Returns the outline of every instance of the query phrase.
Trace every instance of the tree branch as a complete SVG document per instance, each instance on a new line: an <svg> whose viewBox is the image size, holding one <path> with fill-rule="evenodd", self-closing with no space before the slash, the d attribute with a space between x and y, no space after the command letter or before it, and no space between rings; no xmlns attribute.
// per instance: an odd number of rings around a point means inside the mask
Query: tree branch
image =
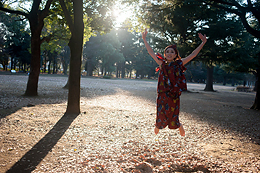
<svg viewBox="0 0 260 173"><path fill-rule="evenodd" d="M252 28L248 23L246 19L245 15L241 15L243 14L239 15L240 18L244 26L248 32L257 38L260 38L260 31L257 30Z"/></svg>
<svg viewBox="0 0 260 173"><path fill-rule="evenodd" d="M235 14L239 15L242 13L238 11L239 10L229 8L222 5L216 4L212 4L205 2L208 6L209 5L213 6L217 8L219 8L231 13L235 13Z"/></svg>
<svg viewBox="0 0 260 173"><path fill-rule="evenodd" d="M67 8L65 2L64 4L64 0L59 0L61 6L66 19L68 25L71 32L72 34L73 30L73 21Z"/></svg>
<svg viewBox="0 0 260 173"><path fill-rule="evenodd" d="M245 7L242 7L240 4L233 0L232 0L232 4L231 2L227 2L222 0L212 0L213 4L210 4L204 1L206 4L216 6L219 8L225 9L227 12L229 9L229 13L231 10L233 14L234 12L235 11L247 11L249 10ZM230 7L235 7L238 9L233 9ZM228 5L229 7L224 6L224 5Z"/></svg>
<svg viewBox="0 0 260 173"><path fill-rule="evenodd" d="M49 42L53 36L52 34L51 34L47 36L42 38L41 40L41 44L40 42L41 45L45 40L48 44Z"/></svg>
<svg viewBox="0 0 260 173"><path fill-rule="evenodd" d="M48 0L46 3L45 7L41 12L39 16L40 19L44 19L47 15L48 16L50 6L53 0Z"/></svg>
<svg viewBox="0 0 260 173"><path fill-rule="evenodd" d="M247 0L248 6L250 8L254 7L252 5L252 4L251 0Z"/></svg>
<svg viewBox="0 0 260 173"><path fill-rule="evenodd" d="M248 8L256 18L259 22L260 24L260 5L257 9L257 7L253 7L251 0L247 0L248 4Z"/></svg>
<svg viewBox="0 0 260 173"><path fill-rule="evenodd" d="M260 14L257 10L256 7L253 7L251 2L250 0L246 1L249 3L247 7L244 7L240 5L240 4L233 0L232 0L232 4L231 2L227 2L222 0L211 0L212 3L210 3L207 1L203 0L202 2L206 3L205 4L213 6L217 8L223 9L228 12L233 13L239 16L244 26L249 33L257 38L260 38L260 31L255 29L250 26L246 18L246 13L248 12L252 12L255 17L260 21ZM233 6L237 7L237 9L233 9L229 7L227 7L224 5Z"/></svg>
<svg viewBox="0 0 260 173"><path fill-rule="evenodd" d="M29 16L29 14L24 12L15 10L9 9L2 7L0 7L0 11L2 11L14 14L25 16L27 19Z"/></svg>

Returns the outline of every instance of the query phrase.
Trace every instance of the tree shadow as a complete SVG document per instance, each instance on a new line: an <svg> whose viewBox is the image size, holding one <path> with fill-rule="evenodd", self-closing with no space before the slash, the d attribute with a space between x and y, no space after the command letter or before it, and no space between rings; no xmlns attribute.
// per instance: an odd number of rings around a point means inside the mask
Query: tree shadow
<svg viewBox="0 0 260 173"><path fill-rule="evenodd" d="M1 80L4 82L0 86L0 119L4 118L12 113L16 112L24 107L31 107L42 104L56 104L63 103L67 100L68 90L62 90L62 85L58 87L58 84L62 84L66 78L63 77L55 81L55 78L47 78L47 77L39 79L38 96L33 96L29 97L24 95L26 87L28 76L24 75L1 75Z"/></svg>
<svg viewBox="0 0 260 173"><path fill-rule="evenodd" d="M62 117L46 135L36 144L18 161L6 172L9 173L19 173L32 172L37 166L45 157L52 149L63 135L70 126L71 124L78 115L79 114L64 114Z"/></svg>
<svg viewBox="0 0 260 173"><path fill-rule="evenodd" d="M255 143L259 145L260 143L260 130L259 128L260 124L260 120L259 111L250 109L251 105L254 100L255 94L253 93L224 92L222 91L210 92L201 91L197 93L184 93L181 97L181 111L191 114L195 118L221 128L222 130L238 133L246 137Z"/></svg>
<svg viewBox="0 0 260 173"><path fill-rule="evenodd" d="M8 77L9 82L4 86L0 84L0 98L4 98L8 108L0 109L0 119L4 118L9 115L16 112L25 107L35 107L36 105L47 104L59 104L67 102L68 90L66 89L62 89L64 78L50 77L45 77L40 80L44 84L40 84L38 91L39 96L32 97L22 96L24 92L24 85L23 87L15 85L14 81L21 83L25 83L25 78L22 78L22 76L10 76L11 78ZM41 162L57 143L76 118L79 114L67 114L65 113L49 132L37 143L15 163L7 172L16 173L23 172L32 172L37 166ZM90 99L96 97L106 95L115 94L116 90L112 88L106 89L108 88L101 89L97 87L87 87L82 86L81 89L81 97L85 97ZM13 102L13 105L8 104ZM14 85L10 84L14 83Z"/></svg>
<svg viewBox="0 0 260 173"><path fill-rule="evenodd" d="M9 115L18 111L24 107L33 107L37 105L46 104L59 104L67 102L68 96L68 89L61 88L66 84L67 79L66 77L48 76L44 76L39 78L38 96L25 96L23 95L25 91L27 78L29 76L21 75L1 75L2 80L6 82L2 84L0 82L0 119L4 118ZM87 81L82 81L84 82L81 87L81 97L91 98L106 95L114 94L117 92L112 88L104 88L94 87L88 87ZM92 80L95 81L95 79Z"/></svg>
<svg viewBox="0 0 260 173"><path fill-rule="evenodd" d="M181 97L181 112L186 112L197 118L221 127L224 129L229 129L250 137L255 141L259 143L259 131L258 126L260 126L260 120L259 111L247 109L251 105L250 100L254 101L254 95L248 98L248 94L236 94L228 95L227 93L217 92L205 92L199 91L197 92L184 92ZM78 115L72 115L64 114L62 118L56 123L54 127L17 162L6 172L32 172L56 144ZM101 87L102 82L96 82L97 84L91 88L87 87L87 80L86 83L86 87L82 88L82 97L91 98L105 95L116 94L116 88L121 88L134 96L150 101L156 105L156 81L155 85L147 86L149 83L140 81L145 86L141 89L137 87L137 89L129 89L128 87L118 86L115 84L109 84L110 88L108 89L105 85ZM29 101L23 101L20 106L15 107L6 111L4 115L0 117L0 119L26 106L33 106L39 104L48 104L61 103L67 100L67 90L63 90L62 87L65 82L60 81L61 85L51 88L40 88L40 96L33 98L28 98ZM16 92L13 99L28 99L21 96L22 92ZM49 78L44 80L44 83L53 79L53 84L60 79L54 78ZM0 91L0 97L6 93ZM230 112L230 115L224 114L226 111ZM15 90L15 86L8 91ZM94 96L91 92L95 92ZM206 111L205 107L209 108ZM229 126L231 122L232 126ZM253 128L254 130L249 130Z"/></svg>

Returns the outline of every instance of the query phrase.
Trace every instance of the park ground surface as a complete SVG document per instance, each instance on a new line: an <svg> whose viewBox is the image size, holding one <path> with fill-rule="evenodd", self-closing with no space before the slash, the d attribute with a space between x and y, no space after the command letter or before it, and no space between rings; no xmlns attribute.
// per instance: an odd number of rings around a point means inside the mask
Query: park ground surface
<svg viewBox="0 0 260 173"><path fill-rule="evenodd" d="M186 137L180 137L178 130L170 130L166 128L160 131L158 135L154 135L154 127L156 112L156 81L142 80L81 78L81 114L74 116L65 116L68 91L61 88L67 83L67 77L40 76L39 80L38 97L23 97L29 76L23 75L0 75L0 172L114 172L255 172L260 172L260 112L248 109L253 103L255 96L254 92L247 93L232 91L234 87L214 86L215 92L204 92L204 84L188 84L188 92L184 92L181 97L181 107L180 120L183 124L186 131Z"/></svg>

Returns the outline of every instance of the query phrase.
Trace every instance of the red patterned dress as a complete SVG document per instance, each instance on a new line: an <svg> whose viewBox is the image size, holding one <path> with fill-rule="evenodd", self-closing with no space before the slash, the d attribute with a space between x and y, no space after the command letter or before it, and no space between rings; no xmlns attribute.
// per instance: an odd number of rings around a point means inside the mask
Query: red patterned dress
<svg viewBox="0 0 260 173"><path fill-rule="evenodd" d="M186 79L184 75L184 72L186 69L183 64L182 60L177 60L173 62L168 63L163 60L163 62L161 66L159 74L157 92L158 92L157 103L157 109L156 124L155 124L158 129L162 129L166 127L168 124L168 128L172 129L176 129L180 127L179 119L180 99L181 92L187 90Z"/></svg>

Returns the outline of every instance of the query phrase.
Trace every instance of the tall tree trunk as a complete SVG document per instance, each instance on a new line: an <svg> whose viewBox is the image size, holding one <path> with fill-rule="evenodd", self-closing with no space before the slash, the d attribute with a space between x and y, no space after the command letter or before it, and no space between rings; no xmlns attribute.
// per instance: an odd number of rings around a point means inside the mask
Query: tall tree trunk
<svg viewBox="0 0 260 173"><path fill-rule="evenodd" d="M207 78L206 85L204 91L214 91L213 88L213 76L214 66L208 65L207 68Z"/></svg>
<svg viewBox="0 0 260 173"><path fill-rule="evenodd" d="M41 31L43 27L43 21L39 22L38 21L38 16L34 16L30 21L30 26L32 35L31 36L31 61L29 78L27 84L26 93L25 91L25 96L37 96L38 94L38 83L40 71L40 60L41 60L40 56L40 52L41 38L40 40Z"/></svg>
<svg viewBox="0 0 260 173"><path fill-rule="evenodd" d="M40 46L42 42L41 38L40 37L42 29L44 25L44 19L48 14L50 6L52 2L52 0L48 0L46 3L45 9L39 11L39 7L41 3L41 0L34 0L32 6L31 10L28 14L24 14L28 19L30 24L31 36L31 56L30 73L27 84L27 87L24 95L27 96L37 96L38 94L38 83L40 71L40 65L41 61L40 54Z"/></svg>
<svg viewBox="0 0 260 173"><path fill-rule="evenodd" d="M70 70L69 77L69 86L68 101L66 113L73 114L79 114L80 112L80 88L81 68L82 59L83 39L84 24L83 21L83 1L81 0L74 0L73 2L74 18L74 26L72 32L71 38L69 44L69 45L71 52Z"/></svg>

